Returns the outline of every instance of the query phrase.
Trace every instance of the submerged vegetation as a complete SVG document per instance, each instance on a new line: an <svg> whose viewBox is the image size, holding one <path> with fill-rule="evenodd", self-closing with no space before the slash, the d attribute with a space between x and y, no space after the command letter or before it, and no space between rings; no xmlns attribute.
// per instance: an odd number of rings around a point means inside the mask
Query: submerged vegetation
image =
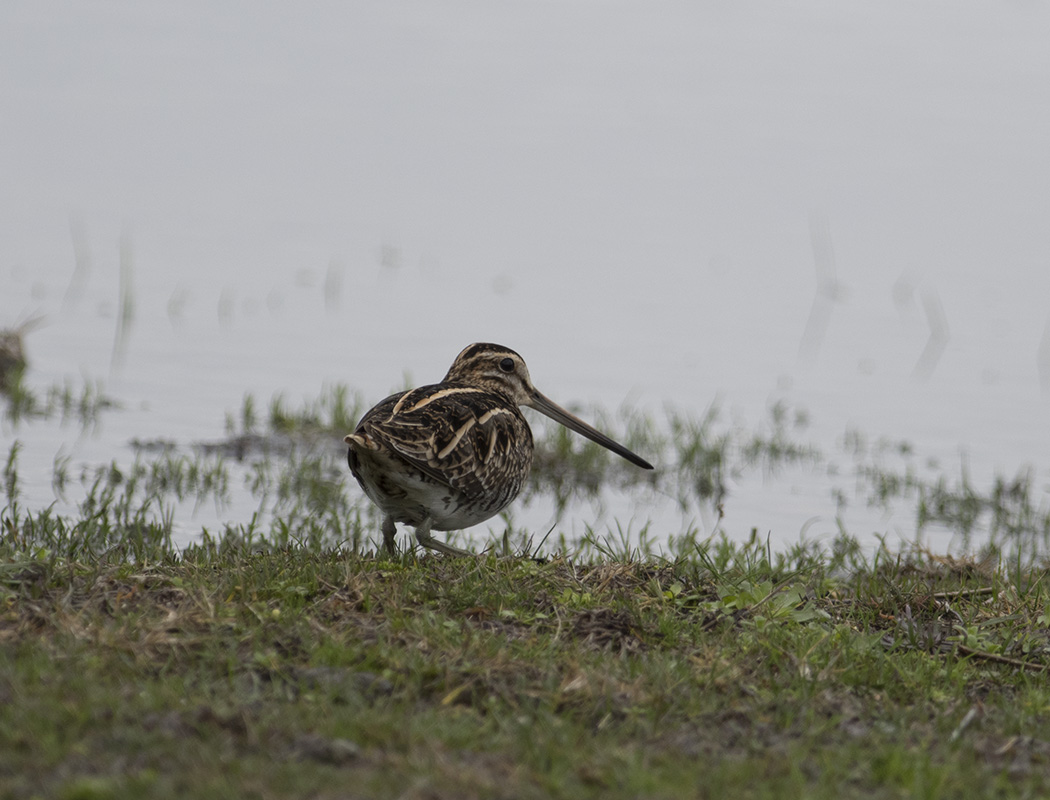
<svg viewBox="0 0 1050 800"><path fill-rule="evenodd" d="M833 456L806 442L806 415L779 405L756 431L725 422L715 407L702 414L582 411L662 466L652 474L625 468L604 450L557 427L540 427L534 476L521 501L571 509L619 492L641 505L658 498L717 517L741 476L798 468L833 470L845 457L858 490L838 503L914 503L916 533L933 524L955 531L961 550L955 557L861 545L849 534L776 552L758 533L735 541L724 532L624 530L572 540L561 533L507 527L475 560L406 553L392 560L376 553L378 520L347 475L342 439L366 404L340 385L295 408L278 396L266 406L249 397L226 420L225 437L209 442L135 441L131 461L87 466L56 456L53 471L54 506L27 507L18 466L33 426L72 419L89 429L117 405L95 387L33 392L23 386L6 400L0 531L0 796L21 798L248 797L1037 797L1050 792L1050 584L1045 558L1050 527L1045 492L1028 471L981 487L919 466L908 446L849 434ZM205 504L244 516L189 538L180 521Z"/></svg>
<svg viewBox="0 0 1050 800"><path fill-rule="evenodd" d="M559 518L586 505L598 512L613 495L641 510L671 503L685 516L698 513L711 522L703 532L613 528L612 539L671 543L665 555L681 551L675 541L727 534L738 539L748 530L724 531L719 522L724 508L733 503L733 487L750 476L773 476L794 469L829 475L830 499L840 512L855 504L885 511L910 507L914 526L903 537L918 542L929 529L950 532L957 553L1002 552L1031 563L1050 548L1050 492L1029 467L1012 476L997 475L984 487L971 480L964 462L956 478L933 464L922 465L908 442L873 440L849 430L831 453L806 440L808 420L804 412L774 403L763 423L753 428L727 421L715 405L700 414L668 408L661 419L632 407L612 414L601 408L575 409L603 429L621 432L625 444L658 464L656 471L638 471L595 444L543 419L534 421L537 444L532 474L515 507L547 503ZM284 545L293 542L317 547L350 546L356 550L370 548L379 526L373 509L349 477L342 440L367 406L362 396L337 383L295 407L279 394L265 404L245 395L239 409L226 413L224 437L213 441L131 440L134 460L98 465L72 465L68 457L56 457L52 480L55 498L64 504L78 502L89 511L100 493L140 519L149 519L169 538L176 533L175 520L209 504L217 510L215 517L230 519L229 508L236 508L241 517L203 532L206 537L233 535ZM4 426L10 434L9 460L15 458L21 428L54 420L90 431L98 427L103 414L120 409L97 382L32 390L18 377L5 399ZM510 514L503 517L505 528L496 545L509 538L517 547L537 537L535 531L517 531ZM546 540L550 552L569 552L580 544L555 529ZM179 532L185 542L197 533L183 524ZM854 534L840 521L840 533Z"/></svg>

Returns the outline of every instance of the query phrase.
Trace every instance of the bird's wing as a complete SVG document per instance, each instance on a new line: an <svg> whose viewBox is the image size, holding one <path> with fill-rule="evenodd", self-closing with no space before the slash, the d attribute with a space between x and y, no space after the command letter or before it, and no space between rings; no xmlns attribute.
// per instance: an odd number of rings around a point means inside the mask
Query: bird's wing
<svg viewBox="0 0 1050 800"><path fill-rule="evenodd" d="M524 418L510 402L483 390L465 388L454 390L435 384L388 398L366 415L358 426L385 448L432 479L463 492L488 492L504 482L509 471L524 478L531 463L532 437Z"/></svg>

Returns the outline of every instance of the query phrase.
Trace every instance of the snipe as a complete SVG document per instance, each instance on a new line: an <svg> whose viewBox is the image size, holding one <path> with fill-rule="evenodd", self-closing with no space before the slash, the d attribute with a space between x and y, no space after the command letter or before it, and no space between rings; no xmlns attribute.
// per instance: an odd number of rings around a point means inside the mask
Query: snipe
<svg viewBox="0 0 1050 800"><path fill-rule="evenodd" d="M385 513L382 529L386 551L393 553L397 521L414 527L419 544L452 555L470 555L465 551L432 538L431 530L451 531L469 527L495 516L519 494L531 466L534 446L532 433L519 407L528 406L605 447L642 468L653 469L651 464L548 399L533 386L523 359L513 350L496 344L478 343L466 347L456 358L442 382L391 395L366 413L353 433L346 436L349 468L368 497Z"/></svg>

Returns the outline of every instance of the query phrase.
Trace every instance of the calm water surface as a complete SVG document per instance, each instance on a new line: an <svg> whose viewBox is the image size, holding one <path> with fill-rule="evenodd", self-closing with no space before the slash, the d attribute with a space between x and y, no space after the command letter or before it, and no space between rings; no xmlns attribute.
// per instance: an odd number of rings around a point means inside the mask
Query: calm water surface
<svg viewBox="0 0 1050 800"><path fill-rule="evenodd" d="M524 354L539 388L558 401L696 410L718 401L729 416L757 426L778 399L810 413L807 437L831 453L848 428L907 441L951 475L964 460L977 483L1031 466L1045 503L1050 479L1050 38L1050 7L1033 3L893 2L858 8L828 1L790 4L396 3L254 7L228 3L9 3L0 13L0 325L42 314L46 323L28 337L34 385L96 377L127 407L88 436L54 424L0 431L0 446L22 439L25 488L31 504L51 503L50 468L59 451L78 464L131 459L130 438L217 439L244 395L313 398L325 383L346 382L376 401L409 377L437 381L461 346L480 339L504 343ZM724 526L735 537L757 528L781 543L835 532L834 478L801 468L734 484ZM857 506L843 520L857 535L911 536L913 509L882 515ZM657 531L712 524L658 503L644 509L612 503L605 518L652 520ZM113 358L121 258L133 276L134 316L126 346ZM594 520L594 510L582 507L561 522L571 532ZM208 517L203 511L178 521L187 540ZM527 523L544 526L548 512L534 510Z"/></svg>

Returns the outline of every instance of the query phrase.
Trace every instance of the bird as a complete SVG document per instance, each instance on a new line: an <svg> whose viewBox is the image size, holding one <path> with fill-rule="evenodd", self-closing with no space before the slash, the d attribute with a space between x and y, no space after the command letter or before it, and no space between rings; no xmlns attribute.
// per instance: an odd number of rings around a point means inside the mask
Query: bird
<svg viewBox="0 0 1050 800"><path fill-rule="evenodd" d="M529 475L534 451L533 434L519 407L529 407L597 443L643 469L653 469L653 465L544 396L534 386L523 358L511 348L491 343L474 343L461 350L441 382L390 395L362 416L353 433L345 436L349 469L365 493L384 515L382 526L385 551L395 554L396 522L412 526L419 545L453 557L472 554L433 537L431 531L456 531L476 525L498 514L516 498Z"/></svg>

